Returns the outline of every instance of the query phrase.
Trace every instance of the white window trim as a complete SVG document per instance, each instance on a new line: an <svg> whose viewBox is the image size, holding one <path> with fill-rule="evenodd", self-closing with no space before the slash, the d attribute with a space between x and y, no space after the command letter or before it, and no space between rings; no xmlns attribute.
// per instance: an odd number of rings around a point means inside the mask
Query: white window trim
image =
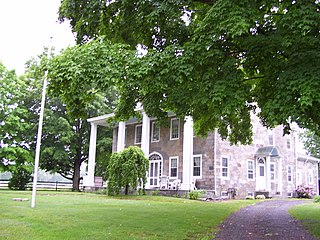
<svg viewBox="0 0 320 240"><path fill-rule="evenodd" d="M137 141L137 131L138 127L141 127L141 132L142 130L142 124L138 124L140 125L136 125L135 128L135 132L134 143L137 144L141 144L141 142L137 142L136 139ZM141 139L142 141L142 136Z"/></svg>
<svg viewBox="0 0 320 240"><path fill-rule="evenodd" d="M274 129L268 129L268 145L275 146L275 140L274 133ZM270 137L271 135L272 137L272 144L270 144L270 139L269 141Z"/></svg>
<svg viewBox="0 0 320 240"><path fill-rule="evenodd" d="M179 165L179 157L177 156L172 156L174 157L169 157L169 178L172 179L177 179L179 174L178 175ZM171 177L171 168L172 164L171 163L172 159L177 159L177 176L175 177Z"/></svg>
<svg viewBox="0 0 320 240"><path fill-rule="evenodd" d="M276 171L275 166L276 168L276 164L273 162L271 162L269 166L270 167L269 172L270 175L269 176L271 182L275 182L276 176L276 172L275 174ZM274 179L271 179L271 165L273 165L273 173Z"/></svg>
<svg viewBox="0 0 320 240"><path fill-rule="evenodd" d="M152 122L152 126L151 137L151 142L159 142L160 140L160 126L159 129L159 139L157 140L153 140L153 136L155 125L158 123L156 122Z"/></svg>
<svg viewBox="0 0 320 240"><path fill-rule="evenodd" d="M307 179L308 185L313 185L314 181L313 182L313 177L314 173L313 175L313 169L308 169L307 174Z"/></svg>
<svg viewBox="0 0 320 240"><path fill-rule="evenodd" d="M255 179L255 170L254 172L255 169L254 164L254 160L248 159L247 162L247 180L250 181L254 181ZM253 179L249 178L249 162L252 162L252 168L253 166L252 170L253 178L251 178Z"/></svg>
<svg viewBox="0 0 320 240"><path fill-rule="evenodd" d="M230 163L229 165L230 159L230 157L228 156L221 156L221 169L220 167L221 173L221 178L224 179L229 179L230 177L230 172L229 168L231 167L229 167ZM223 171L222 170L223 166L222 165L222 159L225 158L226 158L228 162L227 173L227 177L222 175Z"/></svg>
<svg viewBox="0 0 320 240"><path fill-rule="evenodd" d="M202 177L202 155L200 154L196 155L193 155L192 162L192 177L195 179L201 179ZM194 158L196 157L200 157L200 176L194 176Z"/></svg>
<svg viewBox="0 0 320 240"><path fill-rule="evenodd" d="M172 118L170 124L170 140L178 140L180 136L180 122L178 118ZM176 120L178 120L178 137L176 138L172 138L172 122Z"/></svg>
<svg viewBox="0 0 320 240"><path fill-rule="evenodd" d="M293 169L292 165L288 165L287 168L287 181L291 183L292 181L293 183ZM290 169L291 173L290 171L291 180L289 180L289 167Z"/></svg>
<svg viewBox="0 0 320 240"><path fill-rule="evenodd" d="M291 149L291 140L288 136L286 139L286 147L287 149Z"/></svg>

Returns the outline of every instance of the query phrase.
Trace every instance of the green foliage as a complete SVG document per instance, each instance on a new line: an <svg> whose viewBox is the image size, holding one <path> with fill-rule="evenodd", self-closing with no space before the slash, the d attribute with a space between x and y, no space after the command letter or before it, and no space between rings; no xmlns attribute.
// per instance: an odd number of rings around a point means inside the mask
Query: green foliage
<svg viewBox="0 0 320 240"><path fill-rule="evenodd" d="M206 193L204 191L200 190L192 190L194 191L190 191L188 194L188 198L192 200L196 200L202 197L204 197L202 196Z"/></svg>
<svg viewBox="0 0 320 240"><path fill-rule="evenodd" d="M314 203L320 203L320 196L318 195L314 196L313 199Z"/></svg>
<svg viewBox="0 0 320 240"><path fill-rule="evenodd" d="M265 126L285 125L285 133L290 131L290 123L295 121L302 127L319 131L320 121L317 111L320 106L320 67L320 26L319 1L310 0L304 1L254 1L218 0L156 1L134 0L105 2L100 0L86 1L63 0L59 12L60 20L71 20L71 26L82 46L77 46L65 51L60 58L54 59L50 71L54 89L69 100L70 105L82 104L90 98L89 89L102 89L112 85L116 86L120 97L116 111L117 119L126 119L134 114L133 110L137 102L142 102L144 109L148 115L163 119L168 111L173 111L180 117L191 115L194 120L195 130L198 135L204 135L217 128L221 136L229 139L231 143L250 143L252 131L250 120L250 113L259 107L258 115ZM133 51L138 45L147 51L144 57Z"/></svg>
<svg viewBox="0 0 320 240"><path fill-rule="evenodd" d="M31 180L31 176L32 170L31 168L27 166L19 165L10 173L12 173L12 177L9 181L8 185L9 189L16 190L25 190L27 186L27 185Z"/></svg>
<svg viewBox="0 0 320 240"><path fill-rule="evenodd" d="M145 185L147 181L146 174L148 170L149 165L149 161L144 155L141 148L135 146L131 146L118 153L116 152L112 154L109 162L108 171L109 175L108 182L108 194L112 195L120 193L121 188L125 188L125 193L127 196L129 187L134 189L141 188L144 193Z"/></svg>

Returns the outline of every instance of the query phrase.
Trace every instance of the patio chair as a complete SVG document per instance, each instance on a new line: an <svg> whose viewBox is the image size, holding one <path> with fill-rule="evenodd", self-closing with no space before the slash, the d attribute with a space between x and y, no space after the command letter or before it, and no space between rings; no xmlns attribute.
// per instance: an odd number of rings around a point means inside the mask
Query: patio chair
<svg viewBox="0 0 320 240"><path fill-rule="evenodd" d="M164 190L168 189L169 185L169 177L164 175L162 176L160 176L159 179L160 186L160 190Z"/></svg>

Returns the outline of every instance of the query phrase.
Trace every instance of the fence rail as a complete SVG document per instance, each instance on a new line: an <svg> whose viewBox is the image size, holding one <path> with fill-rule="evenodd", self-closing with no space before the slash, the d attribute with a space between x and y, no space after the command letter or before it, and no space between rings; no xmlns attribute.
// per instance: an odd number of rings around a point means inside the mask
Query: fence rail
<svg viewBox="0 0 320 240"><path fill-rule="evenodd" d="M37 189L48 190L56 190L54 191L63 190L71 190L72 188L72 182L67 182L49 181L37 181ZM9 180L0 180L0 189L8 189L8 186ZM27 185L27 189L32 189L33 182L29 182ZM80 182L80 189L82 189L82 182Z"/></svg>

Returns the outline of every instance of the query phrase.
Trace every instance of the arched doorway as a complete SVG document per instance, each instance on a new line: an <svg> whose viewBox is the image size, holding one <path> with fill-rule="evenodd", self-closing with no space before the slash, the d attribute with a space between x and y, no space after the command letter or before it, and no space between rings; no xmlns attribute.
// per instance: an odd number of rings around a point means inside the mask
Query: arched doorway
<svg viewBox="0 0 320 240"><path fill-rule="evenodd" d="M149 174L148 178L149 186L152 187L158 187L159 185L159 178L162 174L163 159L161 155L161 154L155 152L150 154L149 159L150 163L149 164Z"/></svg>

